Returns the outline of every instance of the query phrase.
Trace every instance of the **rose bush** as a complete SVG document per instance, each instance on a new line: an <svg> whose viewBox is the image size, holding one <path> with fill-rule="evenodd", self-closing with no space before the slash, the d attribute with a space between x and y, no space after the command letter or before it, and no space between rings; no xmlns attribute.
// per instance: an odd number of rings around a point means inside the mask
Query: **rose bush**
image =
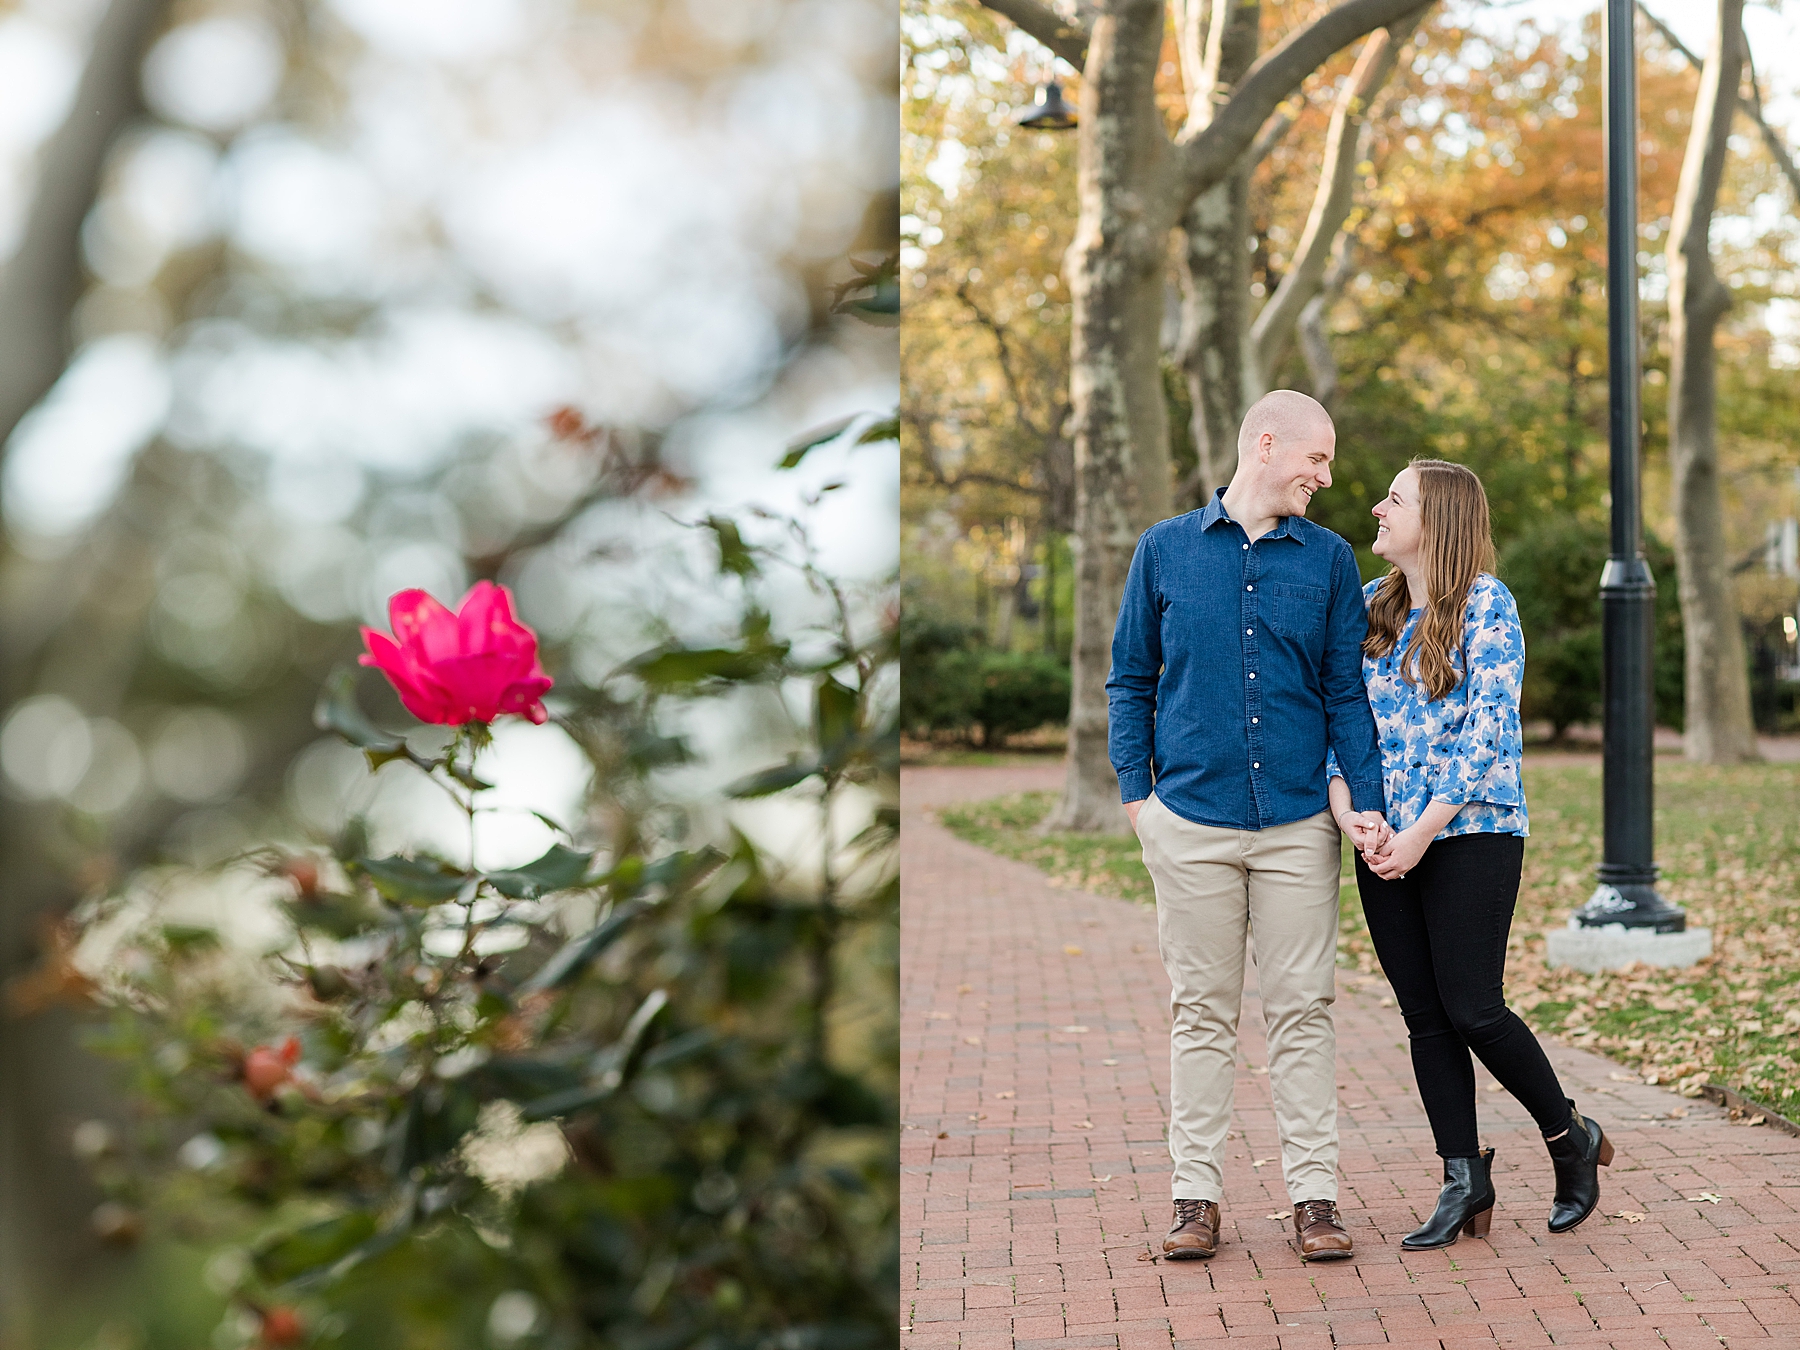
<svg viewBox="0 0 1800 1350"><path fill-rule="evenodd" d="M94 899L79 917L107 947L94 976L111 1018L98 1043L128 1066L134 1105L128 1137L89 1151L109 1205L142 1218L151 1238L204 1253L206 1281L223 1303L217 1350L290 1344L392 1350L403 1346L705 1347L810 1350L892 1343L896 1322L894 632L876 597L849 596L813 563L803 531L749 544L734 521L704 521L717 549L717 591L741 601L729 628L703 644L669 639L590 685L566 679L554 705L554 726L586 753L593 774L584 821L551 824L560 834L544 855L516 867L480 868L472 854L381 848L353 816L332 838L277 841L243 855L202 883L240 887L242 905L267 907L280 934L263 953L241 951L210 930L161 917L160 900L187 882L170 873ZM350 667L328 685L318 725L362 750L371 772L422 774L451 795L472 824L490 809L482 762L488 721L513 713L543 724L552 714L532 632L514 619L503 587L479 584L454 613L421 593L402 593L390 608L394 637L366 631L364 664L378 667L420 720L455 728L449 736L381 726ZM745 700L765 730L803 693L808 710L784 761L722 786L696 811L669 796L660 775L698 761L680 723L684 706L725 697ZM706 824L719 801L788 793L823 841L810 867L773 863L741 834ZM821 619L782 633L761 595L765 570L796 567L820 603Z"/></svg>

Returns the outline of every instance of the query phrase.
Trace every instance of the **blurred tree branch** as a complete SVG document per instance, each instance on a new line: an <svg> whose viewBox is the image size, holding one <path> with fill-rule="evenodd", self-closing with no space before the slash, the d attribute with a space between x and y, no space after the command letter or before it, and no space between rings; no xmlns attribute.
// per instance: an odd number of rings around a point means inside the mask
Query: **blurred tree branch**
<svg viewBox="0 0 1800 1350"><path fill-rule="evenodd" d="M138 70L153 33L159 31L169 0L112 0L97 26L87 62L66 120L40 151L37 185L19 248L0 274L0 446L62 373L71 351L70 319L82 289L81 225L97 197L106 157L121 128L141 112Z"/></svg>

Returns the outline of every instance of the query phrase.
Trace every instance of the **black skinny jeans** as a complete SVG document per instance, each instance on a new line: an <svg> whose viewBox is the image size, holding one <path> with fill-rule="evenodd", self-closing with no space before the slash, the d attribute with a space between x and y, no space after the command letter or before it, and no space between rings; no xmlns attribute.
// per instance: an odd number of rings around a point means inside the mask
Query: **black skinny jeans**
<svg viewBox="0 0 1800 1350"><path fill-rule="evenodd" d="M1371 938L1408 1027L1415 1076L1440 1157L1476 1157L1478 1150L1473 1051L1499 1082L1530 1112L1544 1135L1552 1136L1570 1127L1570 1110L1554 1071L1532 1031L1505 1005L1502 988L1507 940L1521 877L1524 839L1514 834L1478 833L1436 841L1403 879L1382 880L1357 856L1356 875Z"/></svg>

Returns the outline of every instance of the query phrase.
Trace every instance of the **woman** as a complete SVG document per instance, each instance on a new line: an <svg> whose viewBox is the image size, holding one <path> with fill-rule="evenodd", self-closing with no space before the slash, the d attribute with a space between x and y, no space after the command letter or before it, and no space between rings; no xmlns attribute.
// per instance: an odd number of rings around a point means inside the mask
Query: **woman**
<svg viewBox="0 0 1800 1350"><path fill-rule="evenodd" d="M1512 595L1495 576L1488 507L1479 478L1463 466L1419 458L1400 473L1373 512L1380 523L1373 549L1392 569L1363 589L1370 619L1362 667L1381 746L1388 820L1394 832L1379 843L1364 835L1356 877L1374 946L1407 1022L1416 1080L1444 1166L1444 1183L1432 1218L1402 1240L1408 1250L1448 1246L1463 1232L1488 1233L1496 1197L1490 1179L1493 1150L1478 1148L1472 1052L1533 1116L1546 1141L1557 1183L1548 1229L1565 1233L1586 1219L1598 1201L1597 1167L1611 1163L1613 1150L1598 1124L1575 1111L1532 1031L1505 1005L1502 989L1506 944L1519 884L1528 819L1522 786L1519 695L1524 663L1523 639ZM1333 761L1329 786L1333 815L1344 824L1351 796Z"/></svg>

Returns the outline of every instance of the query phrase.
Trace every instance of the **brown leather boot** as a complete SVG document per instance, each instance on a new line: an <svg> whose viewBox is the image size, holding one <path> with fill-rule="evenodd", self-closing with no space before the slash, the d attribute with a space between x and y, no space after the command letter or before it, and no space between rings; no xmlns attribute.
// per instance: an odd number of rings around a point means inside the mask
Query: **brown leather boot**
<svg viewBox="0 0 1800 1350"><path fill-rule="evenodd" d="M1220 1224L1220 1213L1217 1205L1209 1200L1175 1199L1174 1204L1174 1224L1163 1242L1163 1253L1168 1260L1208 1259L1215 1254Z"/></svg>
<svg viewBox="0 0 1800 1350"><path fill-rule="evenodd" d="M1333 1200L1310 1200L1296 1204L1293 1217L1299 1251L1304 1261L1344 1259L1353 1255L1353 1239L1344 1226Z"/></svg>

